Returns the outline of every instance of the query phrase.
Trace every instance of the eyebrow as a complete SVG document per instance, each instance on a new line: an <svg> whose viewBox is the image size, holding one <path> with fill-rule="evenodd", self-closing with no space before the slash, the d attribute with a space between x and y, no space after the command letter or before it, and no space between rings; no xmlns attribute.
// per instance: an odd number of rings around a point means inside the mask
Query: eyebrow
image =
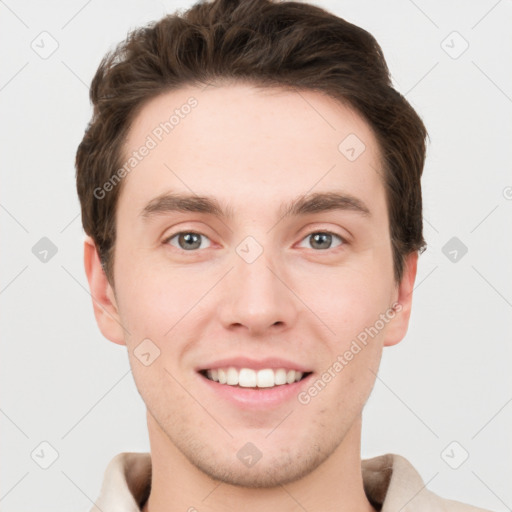
<svg viewBox="0 0 512 512"><path fill-rule="evenodd" d="M300 216L316 213L336 210L345 211L353 211L365 217L371 217L370 210L363 201L350 194L332 191L316 193L304 194L290 201L281 204L279 211L280 218ZM149 218L156 215L174 212L188 212L208 214L225 219L232 219L235 215L232 207L222 206L216 198L211 196L201 196L193 194L173 193L167 193L153 199L145 206L141 213L143 218Z"/></svg>

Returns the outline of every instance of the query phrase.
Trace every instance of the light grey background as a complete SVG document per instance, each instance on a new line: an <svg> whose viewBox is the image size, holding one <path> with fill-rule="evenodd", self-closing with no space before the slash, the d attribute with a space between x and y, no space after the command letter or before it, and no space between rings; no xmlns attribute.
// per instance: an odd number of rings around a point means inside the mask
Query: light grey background
<svg viewBox="0 0 512 512"><path fill-rule="evenodd" d="M410 459L430 489L440 495L501 512L512 508L512 390L510 372L512 349L512 252L511 235L512 205L512 31L512 3L508 1L318 1L316 3L373 33L383 48L396 85L423 117L431 136L423 182L425 234L429 249L420 257L411 324L407 336L398 346L385 349L379 376L363 415L362 458L394 451ZM1 176L0 209L1 235L0 298L2 346L0 423L2 443L0 509L6 512L18 510L62 511L87 510L98 494L105 466L120 451L149 451L144 408L130 372L126 348L103 339L95 323L82 262L82 233L74 181L74 155L91 114L87 87L102 56L132 28L192 3L187 1L26 1L0 0L0 55ZM42 237L48 237L59 251L42 263L31 250ZM466 255L451 253L442 247L454 236L469 249ZM52 448L39 444L47 441L59 456L47 470L39 467L52 461ZM451 469L466 454L470 457L457 469Z"/></svg>

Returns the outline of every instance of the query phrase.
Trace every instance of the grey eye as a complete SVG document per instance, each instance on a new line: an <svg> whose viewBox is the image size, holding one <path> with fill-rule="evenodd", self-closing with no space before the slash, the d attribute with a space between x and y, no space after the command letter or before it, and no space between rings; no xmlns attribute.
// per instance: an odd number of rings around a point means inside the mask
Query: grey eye
<svg viewBox="0 0 512 512"><path fill-rule="evenodd" d="M333 237L337 238L342 242L338 246L345 242L339 235L329 232L320 231L318 232L311 233L302 240L311 240L311 246L316 249L325 250L333 248L332 245Z"/></svg>
<svg viewBox="0 0 512 512"><path fill-rule="evenodd" d="M202 238L209 240L206 236L199 233L191 232L179 232L169 238L167 241L171 245L180 249L187 251L189 251L201 248L202 240ZM171 241L177 239L177 245Z"/></svg>

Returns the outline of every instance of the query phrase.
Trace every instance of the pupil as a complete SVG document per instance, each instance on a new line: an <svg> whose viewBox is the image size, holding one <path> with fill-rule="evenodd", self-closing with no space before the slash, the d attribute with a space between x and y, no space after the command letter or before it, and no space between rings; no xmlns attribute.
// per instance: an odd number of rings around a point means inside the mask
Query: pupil
<svg viewBox="0 0 512 512"><path fill-rule="evenodd" d="M183 235L182 234L182 239L186 240L185 241L185 249L196 248L200 246L200 241L198 246L197 243L198 235L194 233L187 233ZM196 246L192 247L190 246L194 245L194 238L196 239L195 242Z"/></svg>
<svg viewBox="0 0 512 512"><path fill-rule="evenodd" d="M330 244L331 239L331 235L327 233L318 233L314 235L314 244L316 244L316 242L320 237L320 240L324 239L324 244L326 240L328 246L326 247L319 247L322 248L328 248L328 247ZM320 246L322 243L322 241L320 241Z"/></svg>

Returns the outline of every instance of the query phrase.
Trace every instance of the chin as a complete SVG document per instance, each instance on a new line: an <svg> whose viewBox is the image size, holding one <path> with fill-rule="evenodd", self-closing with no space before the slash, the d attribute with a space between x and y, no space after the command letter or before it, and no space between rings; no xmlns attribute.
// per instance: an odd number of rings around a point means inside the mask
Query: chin
<svg viewBox="0 0 512 512"><path fill-rule="evenodd" d="M214 480L236 487L257 489L262 488L271 488L278 487L299 480L311 472L319 465L321 461L315 463L311 460L311 467L307 466L304 460L299 464L296 459L292 460L289 456L284 459L264 462L262 458L251 467L243 467L243 464L237 460L234 464L228 461L224 464L218 463L213 466L207 463L196 465L200 470Z"/></svg>

